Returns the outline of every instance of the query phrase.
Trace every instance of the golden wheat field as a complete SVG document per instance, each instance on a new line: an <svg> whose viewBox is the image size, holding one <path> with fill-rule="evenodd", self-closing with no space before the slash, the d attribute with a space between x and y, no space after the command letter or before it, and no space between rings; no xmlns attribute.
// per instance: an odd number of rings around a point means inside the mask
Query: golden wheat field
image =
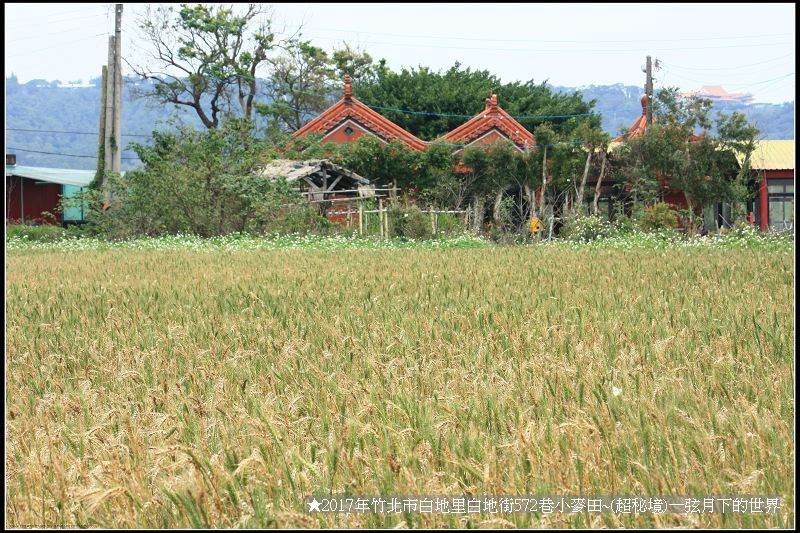
<svg viewBox="0 0 800 533"><path fill-rule="evenodd" d="M12 251L6 257L6 526L103 527L759 527L789 527L794 524L793 253L738 250L580 250L534 247L449 250L107 251ZM511 514L307 514L303 501L312 494L359 495L780 495L781 510L774 514Z"/></svg>

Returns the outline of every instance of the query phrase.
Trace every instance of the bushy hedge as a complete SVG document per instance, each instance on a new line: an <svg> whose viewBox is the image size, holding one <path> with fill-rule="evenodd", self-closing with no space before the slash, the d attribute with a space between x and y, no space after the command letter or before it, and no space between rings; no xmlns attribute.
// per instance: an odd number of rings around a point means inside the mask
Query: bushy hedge
<svg viewBox="0 0 800 533"><path fill-rule="evenodd" d="M677 228L679 220L678 213L674 210L670 204L661 202L645 209L644 216L639 223L642 230L647 231L651 231L668 230Z"/></svg>
<svg viewBox="0 0 800 533"><path fill-rule="evenodd" d="M63 227L52 225L23 225L10 225L6 226L6 239L23 239L31 241L52 242L60 240L67 236L67 232Z"/></svg>
<svg viewBox="0 0 800 533"><path fill-rule="evenodd" d="M399 237L414 239L423 239L432 237L431 218L415 206L406 207L400 206L389 208L389 215L392 235Z"/></svg>
<svg viewBox="0 0 800 533"><path fill-rule="evenodd" d="M615 228L611 223L600 217L595 215L577 215L567 219L559 232L559 237L570 241L581 242L587 242L610 237L615 234Z"/></svg>

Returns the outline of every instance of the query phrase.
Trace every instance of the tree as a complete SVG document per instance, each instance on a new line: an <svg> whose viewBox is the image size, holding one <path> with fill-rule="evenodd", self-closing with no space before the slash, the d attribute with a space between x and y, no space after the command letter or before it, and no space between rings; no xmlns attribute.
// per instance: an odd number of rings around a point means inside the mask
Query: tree
<svg viewBox="0 0 800 533"><path fill-rule="evenodd" d="M236 113L248 119L252 118L255 97L258 91L257 72L267 59L269 52L282 45L277 44L265 11L259 4L250 4L242 15L236 14L234 7L222 7L181 4L179 12L171 5L148 8L139 25L151 50L153 63L144 65L129 65L138 76L155 83L144 85L138 92L138 96L162 103L188 107L194 110L206 128L210 129L219 127L223 113Z"/></svg>
<svg viewBox="0 0 800 533"><path fill-rule="evenodd" d="M601 175L604 170L603 166L605 162L604 154L610 141L610 137L598 128L594 128L590 123L584 122L575 129L574 136L586 152L586 158L583 173L579 185L576 185L576 194L573 209L582 212L584 201L584 191L591 168L593 158L599 149L603 162L601 165ZM598 185L602 178L598 177ZM599 191L597 189L596 196Z"/></svg>
<svg viewBox="0 0 800 533"><path fill-rule="evenodd" d="M365 135L358 138L355 142L340 145L337 160L341 165L356 172L369 180L372 184L396 186L408 192L417 186L417 179L422 169L423 154L410 149L405 143L396 139L386 143L371 135Z"/></svg>
<svg viewBox="0 0 800 533"><path fill-rule="evenodd" d="M269 128L273 131L292 132L300 128L312 117L330 106L341 94L340 86L343 82L345 75L349 75L355 85L375 83L377 73L386 69L384 59L375 65L370 55L345 43L330 56L322 49L311 45L308 41L295 40L286 44L282 54L267 60L273 68L264 92L272 103L255 103L257 112L270 120Z"/></svg>
<svg viewBox="0 0 800 533"><path fill-rule="evenodd" d="M592 212L596 217L599 213L599 200L601 192L601 188L604 177L605 177L608 166L608 153L609 145L607 142L602 144L600 148L601 160L601 164L596 183L595 188L592 206Z"/></svg>
<svg viewBox="0 0 800 533"><path fill-rule="evenodd" d="M271 104L256 103L258 113L274 120L272 126L283 131L293 132L300 128L314 114L321 112L332 103L332 96L328 84L335 72L330 63L330 59L325 51L306 42L299 41L287 44L284 54L268 60L273 68L265 91Z"/></svg>
<svg viewBox="0 0 800 533"><path fill-rule="evenodd" d="M556 142L556 134L548 125L542 124L535 129L534 134L537 150L541 152L542 169L541 192L540 200L538 208L538 212L543 214L544 209L548 175L547 172L547 163L548 149L550 145Z"/></svg>
<svg viewBox="0 0 800 533"><path fill-rule="evenodd" d="M381 114L420 138L433 140L463 124L466 118L476 115L483 109L486 94L492 90L497 94L501 107L514 116L528 116L541 118L519 118L519 122L532 132L538 125L547 122L558 134L567 135L577 126L577 122L571 122L563 118L549 118L555 116L589 114L595 102L585 102L579 93L563 94L554 92L545 82L537 84L532 81L503 84L499 78L488 71L465 69L457 62L446 71L434 71L427 67L403 68L399 73L377 65L373 77L367 77L365 81L354 85L354 94L367 105L406 110L414 113L380 109ZM585 118L598 126L601 118L595 114Z"/></svg>
<svg viewBox="0 0 800 533"><path fill-rule="evenodd" d="M256 171L275 154L268 142L253 135L251 123L245 119L229 119L218 128L197 131L183 126L178 132L154 132L152 145L135 144L134 149L142 160L142 167L111 180L111 187L115 195L114 204L106 211L94 210L89 218L92 225L107 235L115 237L185 233L207 236L223 235L232 232L262 233L275 230L295 231L319 223L308 203L284 184L262 176Z"/></svg>
<svg viewBox="0 0 800 533"><path fill-rule="evenodd" d="M622 170L632 191L644 194L646 205L657 202L664 187L683 192L688 207L687 216L690 227L704 206L714 202L742 202L747 196L745 181L749 175L748 163L759 130L748 123L744 116L736 112L729 115L718 113L714 120L710 115L712 104L709 100L696 97L681 98L676 88L667 88L658 93L654 109L659 121L652 125L645 136L623 142L620 161ZM740 169L736 157L737 153L743 155L746 163Z"/></svg>
<svg viewBox="0 0 800 533"><path fill-rule="evenodd" d="M387 70L385 59L381 59L376 65L373 61L373 58L366 52L344 41L341 48L335 49L331 59L331 63L334 70L334 82L341 82L345 75L350 75L353 84L357 86L375 83L381 73L385 74Z"/></svg>

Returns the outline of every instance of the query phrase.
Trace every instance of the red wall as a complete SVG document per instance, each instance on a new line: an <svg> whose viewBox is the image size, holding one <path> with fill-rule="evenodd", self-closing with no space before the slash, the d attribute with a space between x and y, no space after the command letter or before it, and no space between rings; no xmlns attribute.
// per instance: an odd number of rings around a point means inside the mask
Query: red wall
<svg viewBox="0 0 800 533"><path fill-rule="evenodd" d="M62 192L62 185L38 182L27 178L20 178L16 176L6 176L6 221L20 222L23 213L26 221L33 221L37 223L43 223L56 224L60 223L60 216L56 211ZM46 211L52 213L58 219L44 218L42 213Z"/></svg>
<svg viewBox="0 0 800 533"><path fill-rule="evenodd" d="M327 135L324 140L325 143L330 142L341 144L354 141L363 135L368 134L368 132L366 132L354 123L346 122L338 127ZM353 131L349 136L344 130L349 126Z"/></svg>
<svg viewBox="0 0 800 533"><path fill-rule="evenodd" d="M794 170L767 170L761 171L763 174L763 179L758 183L759 193L759 227L761 231L769 231L769 225L768 179L784 179L789 178L794 179Z"/></svg>
<svg viewBox="0 0 800 533"><path fill-rule="evenodd" d="M472 145L493 145L503 141L509 141L509 139L496 131L490 131L490 132L479 138L475 140L470 143Z"/></svg>

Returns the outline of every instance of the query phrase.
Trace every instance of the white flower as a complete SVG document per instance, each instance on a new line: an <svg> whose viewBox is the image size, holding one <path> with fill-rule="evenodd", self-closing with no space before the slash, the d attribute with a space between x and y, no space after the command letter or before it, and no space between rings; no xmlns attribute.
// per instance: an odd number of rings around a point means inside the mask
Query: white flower
<svg viewBox="0 0 800 533"><path fill-rule="evenodd" d="M615 386L612 386L612 392L614 396L618 396L621 395L622 391L622 389Z"/></svg>

